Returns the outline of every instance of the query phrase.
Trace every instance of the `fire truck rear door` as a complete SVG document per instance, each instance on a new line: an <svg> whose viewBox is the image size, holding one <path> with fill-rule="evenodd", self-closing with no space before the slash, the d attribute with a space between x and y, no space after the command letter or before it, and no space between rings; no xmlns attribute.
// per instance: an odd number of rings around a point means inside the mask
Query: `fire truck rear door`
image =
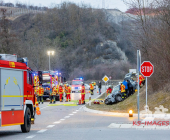
<svg viewBox="0 0 170 140"><path fill-rule="evenodd" d="M22 124L24 123L24 114L23 97L24 93L23 86L24 88L23 81L24 81L23 72L22 70L8 69L1 68L0 71L0 98L1 96L0 103L0 109L1 115L0 119L1 119L0 125L2 126L6 126Z"/></svg>

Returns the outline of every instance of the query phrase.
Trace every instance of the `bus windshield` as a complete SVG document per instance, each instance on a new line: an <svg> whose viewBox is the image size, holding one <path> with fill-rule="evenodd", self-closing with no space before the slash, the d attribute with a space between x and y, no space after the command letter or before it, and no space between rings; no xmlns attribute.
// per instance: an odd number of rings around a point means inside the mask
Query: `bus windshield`
<svg viewBox="0 0 170 140"><path fill-rule="evenodd" d="M81 82L83 81L72 81L72 85L81 85Z"/></svg>

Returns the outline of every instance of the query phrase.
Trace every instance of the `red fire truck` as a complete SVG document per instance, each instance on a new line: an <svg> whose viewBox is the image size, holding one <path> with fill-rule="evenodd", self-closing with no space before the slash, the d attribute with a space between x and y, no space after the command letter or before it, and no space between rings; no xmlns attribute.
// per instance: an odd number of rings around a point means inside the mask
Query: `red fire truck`
<svg viewBox="0 0 170 140"><path fill-rule="evenodd" d="M21 125L21 128L22 132L29 132L31 127L31 121L34 121L35 113L36 110L35 103L36 98L34 92L34 87L33 80L32 71L27 65L27 59L25 58L17 59L17 55L0 54L0 127L16 125Z"/></svg>
<svg viewBox="0 0 170 140"><path fill-rule="evenodd" d="M33 77L34 75L34 86L37 87L40 85L44 88L44 92L43 99L45 100L50 97L50 90L49 90L52 86L53 85L57 86L58 85L62 82L61 79L61 77L57 71L36 71L38 72L34 72ZM56 95L56 101L59 100L59 95ZM35 88L35 92L37 92L37 88ZM41 76L42 78L39 77ZM41 84L39 83L41 82Z"/></svg>

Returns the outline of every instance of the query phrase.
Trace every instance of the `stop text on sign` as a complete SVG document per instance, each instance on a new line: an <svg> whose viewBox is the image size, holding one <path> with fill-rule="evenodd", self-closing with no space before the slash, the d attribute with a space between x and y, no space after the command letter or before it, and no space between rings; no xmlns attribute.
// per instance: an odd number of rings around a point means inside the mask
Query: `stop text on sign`
<svg viewBox="0 0 170 140"><path fill-rule="evenodd" d="M152 72L153 71L153 67L151 66L143 66L141 68L143 73L144 72Z"/></svg>
<svg viewBox="0 0 170 140"><path fill-rule="evenodd" d="M153 74L154 70L154 68L153 64L149 61L144 61L141 65L140 69L142 70L140 70L142 75L145 77L149 77Z"/></svg>

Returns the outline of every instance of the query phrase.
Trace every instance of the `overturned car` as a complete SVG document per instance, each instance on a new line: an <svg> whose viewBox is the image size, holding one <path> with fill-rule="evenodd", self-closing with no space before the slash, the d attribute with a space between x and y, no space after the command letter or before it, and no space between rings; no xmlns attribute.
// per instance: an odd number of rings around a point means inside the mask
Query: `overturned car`
<svg viewBox="0 0 170 140"><path fill-rule="evenodd" d="M106 97L105 100L105 104L107 105L112 104L117 102L121 102L123 99L122 100L122 95L120 89L120 85L118 85L114 87L111 94Z"/></svg>
<svg viewBox="0 0 170 140"><path fill-rule="evenodd" d="M107 104L107 105L123 101L123 95L121 94L120 85L121 82L119 82L119 85L115 86L112 91L112 93L105 98L105 104ZM134 93L137 87L137 82L133 80L134 74L130 73L129 73L125 75L125 80L129 80L132 85L133 89L133 93Z"/></svg>

